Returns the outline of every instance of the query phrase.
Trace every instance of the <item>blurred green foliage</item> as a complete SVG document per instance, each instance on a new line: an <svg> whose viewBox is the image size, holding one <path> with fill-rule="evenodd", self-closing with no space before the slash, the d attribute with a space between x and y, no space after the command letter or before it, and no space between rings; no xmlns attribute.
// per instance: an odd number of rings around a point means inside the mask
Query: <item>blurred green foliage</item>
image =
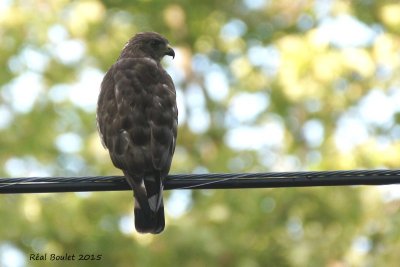
<svg viewBox="0 0 400 267"><path fill-rule="evenodd" d="M312 1L264 0L226 1L68 1L8 0L0 3L0 146L0 176L106 175L121 174L112 165L97 136L95 121L95 105L101 77L118 56L125 42L138 31L156 31L166 36L177 51L176 60L164 62L175 81L180 103L180 123L178 145L172 168L172 173L322 170L376 168L398 168L400 159L399 122L400 50L400 4L396 1ZM400 260L400 201L373 187L334 187L324 188L230 190L192 190L183 213L175 215L176 203L167 205L167 229L159 236L139 235L133 231L132 192L120 192L6 195L0 196L0 266L64 266L67 261L29 261L29 254L86 254L103 255L100 261L79 261L79 266L337 266L396 266ZM346 38L357 37L361 32L322 26L330 20L350 17L370 35L359 43L344 44ZM177 192L166 192L166 199L180 198ZM18 256L15 265L10 265L11 251Z"/></svg>

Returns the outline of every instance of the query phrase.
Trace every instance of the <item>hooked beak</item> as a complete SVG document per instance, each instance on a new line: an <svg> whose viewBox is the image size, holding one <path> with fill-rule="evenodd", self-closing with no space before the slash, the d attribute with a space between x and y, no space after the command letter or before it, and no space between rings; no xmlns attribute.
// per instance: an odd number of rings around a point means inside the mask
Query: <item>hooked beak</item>
<svg viewBox="0 0 400 267"><path fill-rule="evenodd" d="M175 54L175 53L173 49L168 45L166 50L165 55L168 55L173 57L174 60Z"/></svg>

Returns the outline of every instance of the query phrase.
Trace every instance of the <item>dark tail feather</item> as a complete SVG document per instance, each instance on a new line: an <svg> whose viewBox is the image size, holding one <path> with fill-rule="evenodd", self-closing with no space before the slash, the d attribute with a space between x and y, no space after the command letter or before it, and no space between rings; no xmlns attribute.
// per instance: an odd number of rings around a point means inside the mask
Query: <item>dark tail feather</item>
<svg viewBox="0 0 400 267"><path fill-rule="evenodd" d="M135 200L135 207L134 211L135 215L135 227L138 232L143 233L150 233L157 234L163 231L165 226L164 211L163 199L162 195L163 191L163 186L160 178L152 176L145 176L144 179L144 189L143 185L137 184L130 178L128 178L128 181L131 185L133 187Z"/></svg>
<svg viewBox="0 0 400 267"><path fill-rule="evenodd" d="M160 233L164 230L165 224L164 213L164 209L163 202L161 202L161 204L156 214L153 213L149 216L147 216L145 212L142 210L138 204L138 202L136 199L135 203L135 207L134 211L135 217L135 227L138 232L143 233L149 233L156 234Z"/></svg>

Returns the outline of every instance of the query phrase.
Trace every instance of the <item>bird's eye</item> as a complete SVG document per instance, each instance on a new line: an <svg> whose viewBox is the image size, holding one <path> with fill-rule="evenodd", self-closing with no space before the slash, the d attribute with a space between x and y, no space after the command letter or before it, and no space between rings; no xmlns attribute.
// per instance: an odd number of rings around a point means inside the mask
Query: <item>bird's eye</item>
<svg viewBox="0 0 400 267"><path fill-rule="evenodd" d="M154 48L159 48L162 44L162 42L158 40L152 40L150 43L150 45Z"/></svg>

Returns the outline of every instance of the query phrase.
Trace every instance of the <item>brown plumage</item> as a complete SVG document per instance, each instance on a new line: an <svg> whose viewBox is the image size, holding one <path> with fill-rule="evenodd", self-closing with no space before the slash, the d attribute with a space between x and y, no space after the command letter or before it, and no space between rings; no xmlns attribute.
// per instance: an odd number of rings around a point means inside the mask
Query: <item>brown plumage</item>
<svg viewBox="0 0 400 267"><path fill-rule="evenodd" d="M108 149L112 162L117 168L121 169L134 192L135 202L135 226L138 232L156 234L162 232L165 225L162 193L163 189L163 182L169 171L175 148L177 133L178 113L176 103L176 94L173 81L160 64L161 59L166 55L175 56L174 50L168 46L168 41L157 33L145 32L137 34L125 45L118 60L108 71L102 81L97 110L97 123L103 144Z"/></svg>

